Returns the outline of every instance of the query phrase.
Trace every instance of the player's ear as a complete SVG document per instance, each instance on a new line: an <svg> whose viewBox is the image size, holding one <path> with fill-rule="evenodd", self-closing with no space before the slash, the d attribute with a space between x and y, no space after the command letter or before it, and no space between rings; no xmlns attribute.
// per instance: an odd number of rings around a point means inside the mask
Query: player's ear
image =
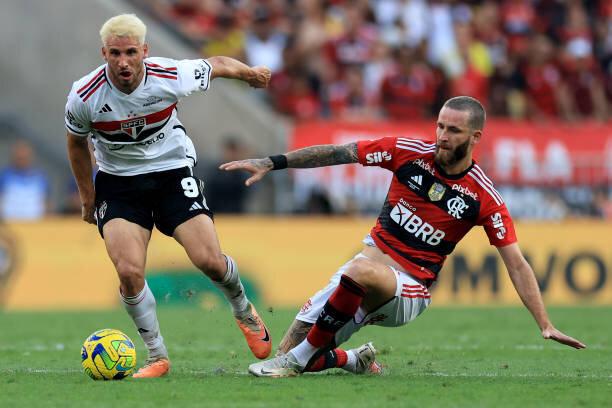
<svg viewBox="0 0 612 408"><path fill-rule="evenodd" d="M103 47L101 47L101 53L103 58L107 63L108 61L106 53L106 49L103 45Z"/></svg>
<svg viewBox="0 0 612 408"><path fill-rule="evenodd" d="M146 58L148 57L149 53L148 44L144 43L146 44L143 44L143 57Z"/></svg>
<svg viewBox="0 0 612 408"><path fill-rule="evenodd" d="M477 144L479 143L482 136L482 130L475 130L473 133L473 144Z"/></svg>

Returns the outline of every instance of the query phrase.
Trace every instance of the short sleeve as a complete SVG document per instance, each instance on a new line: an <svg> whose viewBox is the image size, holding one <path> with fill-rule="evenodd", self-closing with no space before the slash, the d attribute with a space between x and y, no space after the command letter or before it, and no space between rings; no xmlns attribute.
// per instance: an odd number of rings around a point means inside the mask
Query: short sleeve
<svg viewBox="0 0 612 408"><path fill-rule="evenodd" d="M210 88L210 84L212 71L212 67L208 61L204 59L198 59L196 60L182 60L177 62L178 80L179 87L177 97L186 96L196 91L205 91Z"/></svg>
<svg viewBox="0 0 612 408"><path fill-rule="evenodd" d="M84 137L88 136L91 130L89 115L87 106L81 100L76 92L75 93L76 84L75 84L68 96L65 111L65 126L68 131L73 134Z"/></svg>
<svg viewBox="0 0 612 408"><path fill-rule="evenodd" d="M513 221L505 204L501 203L500 205L493 206L489 206L481 213L483 214L479 220L478 224L483 226L488 237L490 244L497 247L502 247L517 242L516 232L515 231Z"/></svg>
<svg viewBox="0 0 612 408"><path fill-rule="evenodd" d="M359 163L365 166L376 166L385 168L393 171L395 168L396 159L395 161L395 148L397 139L394 137L385 137L380 139L370 140L365 140L357 142L358 158Z"/></svg>

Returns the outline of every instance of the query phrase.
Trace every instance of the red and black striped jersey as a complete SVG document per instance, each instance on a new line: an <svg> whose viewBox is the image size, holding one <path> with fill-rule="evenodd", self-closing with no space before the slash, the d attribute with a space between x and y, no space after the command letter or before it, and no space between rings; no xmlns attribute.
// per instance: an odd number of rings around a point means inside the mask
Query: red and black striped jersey
<svg viewBox="0 0 612 408"><path fill-rule="evenodd" d="M137 88L127 95L114 87L108 76L108 68L106 63L74 83L68 97L65 113L65 127L72 134L85 137L91 135L97 164L105 172L117 175L134 175L195 165L196 155L194 147L177 115L177 104L181 98L197 91L205 91L209 88L212 66L205 60L177 60L156 57L145 59L143 63L144 76Z"/></svg>
<svg viewBox="0 0 612 408"><path fill-rule="evenodd" d="M371 231L371 236L378 247L401 265L411 274L429 284L436 280L446 258L474 225L483 225L491 245L502 247L517 241L512 220L501 196L495 189L492 182L475 162L465 171L457 175L448 175L434 162L435 144L415 139L387 137L375 140L357 142L359 162L365 166L380 166L394 173L385 202L375 225Z"/></svg>

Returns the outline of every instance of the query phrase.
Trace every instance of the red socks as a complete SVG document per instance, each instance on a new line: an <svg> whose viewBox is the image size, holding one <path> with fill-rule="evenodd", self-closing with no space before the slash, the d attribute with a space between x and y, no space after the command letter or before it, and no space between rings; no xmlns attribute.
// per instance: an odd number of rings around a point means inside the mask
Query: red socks
<svg viewBox="0 0 612 408"><path fill-rule="evenodd" d="M319 348L329 346L332 342L337 331L353 318L364 298L365 294L365 288L346 275L341 275L340 283L323 308L315 324L308 333L307 338L308 342L313 346ZM346 352L343 356L346 357Z"/></svg>

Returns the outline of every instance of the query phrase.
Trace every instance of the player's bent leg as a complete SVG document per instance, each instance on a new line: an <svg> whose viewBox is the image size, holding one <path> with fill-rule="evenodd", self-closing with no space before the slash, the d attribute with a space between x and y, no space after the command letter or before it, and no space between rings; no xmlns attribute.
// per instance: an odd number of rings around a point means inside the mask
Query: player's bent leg
<svg viewBox="0 0 612 408"><path fill-rule="evenodd" d="M118 218L108 221L103 228L105 244L109 255L117 271L120 281L120 296L123 306L131 317L148 350L149 354L146 364L133 376L137 378L158 377L166 374L170 367L167 350L160 332L159 325L156 314L156 301L144 278L144 272L147 246L150 238L150 231L137 224Z"/></svg>
<svg viewBox="0 0 612 408"><path fill-rule="evenodd" d="M210 278L213 283L224 295L230 304L238 326L242 332L252 353L258 358L262 359L267 357L271 354L272 342L269 332L253 305L249 302L240 279L236 262L229 256L222 254L215 229L211 219L205 215L200 214L184 222L175 228L173 236L185 249L191 261Z"/></svg>
<svg viewBox="0 0 612 408"><path fill-rule="evenodd" d="M352 280L346 275L349 270L354 270L351 274L356 275L360 271L360 279L367 283L371 282L382 281L386 284L381 288L374 286L372 300L368 303L379 304L393 295L396 286L393 273L388 267L371 263L362 255L357 255L354 259L343 265L331 279L329 285L318 292L306 302L298 314L294 322L285 335L277 353L277 358L251 365L249 370L253 375L277 377L295 375L295 371L319 371L331 368L342 368L348 371L358 373L369 372L380 373L379 367L375 360L375 349L364 345L356 349L346 351L341 349L324 350L315 358L310 357L319 350L306 339L317 327L313 327L313 322L319 323L322 316L335 307L329 303L340 303L339 308L346 308L347 304L342 304L343 293ZM353 318L356 312L350 312L344 316L347 321L325 334L329 343L335 338L335 344L339 344L347 340L351 334L359 330L360 325L356 325ZM370 276L361 269L372 269L371 273L384 273L383 278ZM307 353L303 360L299 361L300 348ZM363 352L359 352L366 347L369 355L362 358ZM286 358L280 358L285 352L289 354ZM263 375L261 369L265 373L273 373L268 375ZM328 320L333 317L326 316ZM360 369L367 366L366 370ZM360 262L364 260L369 262Z"/></svg>
<svg viewBox="0 0 612 408"><path fill-rule="evenodd" d="M346 324L353 320L356 313L360 307L366 308L383 303L394 296L396 287L394 272L387 266L363 257L356 257L348 266L341 277L339 284L323 308L313 327L308 334L306 340L289 352L296 357L299 364L306 367L314 363L321 353L325 353L327 348L333 346L336 335Z"/></svg>

